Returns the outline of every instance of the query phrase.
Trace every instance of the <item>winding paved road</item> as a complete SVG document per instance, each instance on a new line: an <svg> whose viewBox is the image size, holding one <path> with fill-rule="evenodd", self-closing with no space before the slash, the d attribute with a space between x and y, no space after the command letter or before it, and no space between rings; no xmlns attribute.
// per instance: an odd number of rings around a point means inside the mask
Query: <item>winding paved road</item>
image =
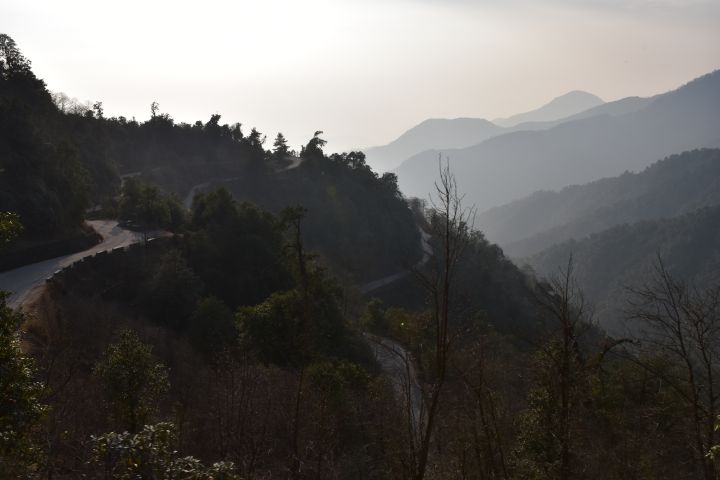
<svg viewBox="0 0 720 480"><path fill-rule="evenodd" d="M397 342L388 338L365 333L364 338L372 350L375 358L380 366L383 373L390 382L397 398L408 407L405 411L411 424L415 426L415 434L421 431L420 427L425 418L424 402L422 392L418 378L414 360L410 352Z"/></svg>
<svg viewBox="0 0 720 480"><path fill-rule="evenodd" d="M364 334L364 339L370 347L385 376L390 380L397 397L411 407L407 409L407 414L413 417L409 419L419 433L421 423L424 419L423 398L412 355L401 345L391 339L370 334ZM433 251L429 241L431 236L418 226L420 232L423 256L413 267L364 284L358 287L361 293L367 294L400 280L411 274L414 269L419 269L427 263L432 255ZM216 180L205 182L192 187L183 202L186 208L190 208L194 197L197 193L220 181L230 181L235 179ZM290 164L286 169L296 168L301 162L297 161Z"/></svg>
<svg viewBox="0 0 720 480"><path fill-rule="evenodd" d="M242 177L233 177L229 178L220 178L207 181L193 186L183 200L183 204L185 208L190 209L195 195L207 189L211 186L217 186L218 183L229 182L240 179ZM278 172L289 170L296 168L302 163L302 158L291 155L289 164L276 170Z"/></svg>
<svg viewBox="0 0 720 480"><path fill-rule="evenodd" d="M384 374L390 381L397 397L408 406L406 413L410 418L408 419L414 427L414 433L419 434L422 424L425 420L425 414L423 397L414 361L410 352L397 342L388 338L367 333L363 335L371 349ZM414 269L418 269L425 265L431 258L433 251L429 241L431 236L419 227L423 252L423 258L414 265L413 269L406 270L372 281L360 286L360 292L367 294L393 283L411 274Z"/></svg>
<svg viewBox="0 0 720 480"><path fill-rule="evenodd" d="M117 221L95 220L87 222L103 237L103 241L87 250L28 265L0 273L0 290L12 292L8 304L14 308L20 307L33 289L43 285L45 279L57 271L85 257L93 255L101 251L108 250L118 247L123 247L143 241L142 233L128 230L119 226Z"/></svg>
<svg viewBox="0 0 720 480"><path fill-rule="evenodd" d="M128 230L119 226L117 221L96 220L87 222L104 238L102 242L84 251L47 260L0 273L0 290L11 291L9 303L12 308L20 308L29 297L32 291L42 286L45 280L55 272L81 259L105 250L126 246L143 241L142 233ZM383 372L390 380L398 396L413 408L408 409L408 415L414 416L411 420L414 425L419 425L424 415L422 393L411 354L400 344L390 339L365 333L365 339L372 350ZM411 274L412 268L358 286L361 293L367 294L400 280ZM425 265L432 256L432 249L429 243L430 235L420 229L423 254L422 259L413 266L417 269ZM191 206L194 195L209 186L212 182L205 182L192 187L184 201L185 207ZM234 178L220 180L231 182Z"/></svg>
<svg viewBox="0 0 720 480"><path fill-rule="evenodd" d="M196 194L205 189L211 184L211 180L210 181L199 184L192 187L186 196L183 202L183 206L187 209L191 209L193 200Z"/></svg>
<svg viewBox="0 0 720 480"><path fill-rule="evenodd" d="M183 204L186 209L190 209L194 198L197 193L200 193L212 185L217 183L230 182L236 180L242 177L233 177L229 178L211 180L198 184L192 187L188 193L183 201Z"/></svg>
<svg viewBox="0 0 720 480"><path fill-rule="evenodd" d="M418 269L425 265L429 260L432 254L432 248L429 243L430 235L423 230L419 228L423 252L423 256L421 260L416 263L412 269L408 269L364 284L359 287L360 291L364 294L380 289L380 288L395 282L411 274L413 270Z"/></svg>

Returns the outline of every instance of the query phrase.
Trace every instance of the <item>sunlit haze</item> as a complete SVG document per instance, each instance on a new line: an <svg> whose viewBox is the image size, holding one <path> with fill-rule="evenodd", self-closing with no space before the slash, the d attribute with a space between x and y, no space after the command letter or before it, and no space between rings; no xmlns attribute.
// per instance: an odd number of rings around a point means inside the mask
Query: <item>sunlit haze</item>
<svg viewBox="0 0 720 480"><path fill-rule="evenodd" d="M220 112L223 122L242 122L247 132L253 125L270 137L282 130L296 149L317 130L324 130L330 152L386 143L425 118L470 116L490 119L532 109L565 92L578 89L594 93L605 100L660 93L720 67L720 3L716 1L642 0L465 1L272 0L256 1L128 1L122 2L5 0L0 8L2 31L12 36L52 91L61 91L81 100L102 101L107 115L148 119L152 100L177 121L194 122Z"/></svg>

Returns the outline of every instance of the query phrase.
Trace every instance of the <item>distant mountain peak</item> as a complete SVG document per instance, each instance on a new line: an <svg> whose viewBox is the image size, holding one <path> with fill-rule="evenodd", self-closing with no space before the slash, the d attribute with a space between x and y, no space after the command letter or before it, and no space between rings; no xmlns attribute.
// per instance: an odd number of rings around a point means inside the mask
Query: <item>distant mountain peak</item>
<svg viewBox="0 0 720 480"><path fill-rule="evenodd" d="M592 99L598 102L604 102L601 98L589 92L581 90L572 90L551 100L550 104L559 100L566 98L576 97L581 98L583 97Z"/></svg>
<svg viewBox="0 0 720 480"><path fill-rule="evenodd" d="M600 97L588 92L580 90L573 90L557 97L553 99L541 108L548 107L546 106L564 105L570 102L574 102L585 101L590 103L601 104L605 102Z"/></svg>
<svg viewBox="0 0 720 480"><path fill-rule="evenodd" d="M527 122L537 122L552 121L571 116L604 103L602 99L591 93L580 90L574 90L555 98L537 109L507 117L493 120L495 124L506 127L510 127Z"/></svg>
<svg viewBox="0 0 720 480"><path fill-rule="evenodd" d="M701 148L720 148L720 74L714 73L699 78L675 90L648 98L627 98L593 107L590 114L564 119L549 128L530 130L527 123L506 129L506 133L493 136L474 146L454 149L451 153L454 172L468 202L484 210L525 196L536 190L556 190L571 184L582 184L605 177L613 177L627 170L636 171L669 154ZM437 174L437 154L431 151L417 154L409 158L396 169L401 190L407 196L424 196L431 190Z"/></svg>
<svg viewBox="0 0 720 480"><path fill-rule="evenodd" d="M387 145L365 149L368 163L375 169L379 171L388 171L393 169L406 159L420 152L432 149L464 148L481 142L495 135L502 133L504 129L483 118L460 117L451 119L443 118L433 118L427 119L411 128Z"/></svg>

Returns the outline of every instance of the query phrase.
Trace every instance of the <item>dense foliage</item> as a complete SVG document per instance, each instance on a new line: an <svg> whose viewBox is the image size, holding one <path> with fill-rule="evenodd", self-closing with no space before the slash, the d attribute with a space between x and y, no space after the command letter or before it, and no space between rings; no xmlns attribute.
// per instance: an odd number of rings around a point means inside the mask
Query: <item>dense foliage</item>
<svg viewBox="0 0 720 480"><path fill-rule="evenodd" d="M285 227L281 219L248 203L238 204L227 191L223 189L195 197L184 245L189 263L211 293L232 307L260 303L274 291L288 287L292 284L284 259Z"/></svg>
<svg viewBox="0 0 720 480"><path fill-rule="evenodd" d="M122 188L118 214L119 219L143 229L162 229L176 232L185 222L185 212L178 199L159 190L156 186L147 184L133 176L124 181Z"/></svg>
<svg viewBox="0 0 720 480"><path fill-rule="evenodd" d="M49 460L43 465L24 463L27 472L52 472L56 476L83 474L93 478L149 478L231 478L236 472L259 476L263 471L308 470L357 471L360 479L371 465L354 465L353 457L361 454L371 432L367 424L367 407L373 394L372 363L365 345L351 328L343 310L340 289L303 247L303 209L290 209L279 218L248 204L237 204L226 191L220 190L197 197L183 237L160 239L98 261L99 267L77 275L67 289L54 289L52 304L57 305L57 317L44 317L42 341L36 352L49 379L48 391L53 394L42 398L53 406L47 424L38 430L49 437L42 452ZM85 461L75 464L72 451ZM89 403L95 405L91 413L85 411ZM178 449L195 456L179 455Z"/></svg>
<svg viewBox="0 0 720 480"><path fill-rule="evenodd" d="M30 67L30 62L21 55L12 38L0 33L0 209L18 213L29 234L46 234L76 228L82 221L85 209L88 204L88 169L81 162L77 147L73 143L61 116L54 105L43 81L36 78Z"/></svg>
<svg viewBox="0 0 720 480"><path fill-rule="evenodd" d="M20 234L22 230L22 225L19 221L17 214L10 212L0 212L0 245L10 242Z"/></svg>
<svg viewBox="0 0 720 480"><path fill-rule="evenodd" d="M526 345L537 333L538 325L536 299L534 292L535 279L519 268L505 255L500 247L489 242L481 232L467 228L463 232L464 247L455 273L456 287L453 298L466 320L466 324L458 327L466 327L473 331L489 327L505 334L510 334L518 341L518 345ZM375 297L366 316L367 323L374 331L402 338L403 334L390 327L400 322L393 322L389 325L383 317L383 311L393 316L399 314L395 307L402 307L409 311L421 311L427 307L427 297L419 291L417 279L413 276L409 276L371 294ZM436 232L441 226L442 216L430 211L427 228ZM441 246L435 238L430 241L434 252L442 252Z"/></svg>
<svg viewBox="0 0 720 480"><path fill-rule="evenodd" d="M36 380L33 360L21 351L18 325L21 319L7 304L8 293L0 291L0 477L8 479L21 474L22 466L32 462L39 454L33 442L32 433L43 413L44 407L41 401L42 384Z"/></svg>
<svg viewBox="0 0 720 480"><path fill-rule="evenodd" d="M357 280L368 280L401 270L419 259L419 234L413 218L398 188L396 176L390 172L379 176L371 170L361 152L325 155L322 149L324 141L317 135L304 147L299 159L299 166L281 171L271 176L238 178L227 184L235 197L252 201L263 207L276 212L289 205L301 205L307 209L304 230L308 247L321 253L334 269L350 274Z"/></svg>
<svg viewBox="0 0 720 480"><path fill-rule="evenodd" d="M238 477L233 473L234 467L230 462L219 462L207 467L191 456L181 457L175 449L176 439L175 426L170 423L159 423L154 425L145 425L140 433L118 433L112 432L93 438L92 462L106 473L107 478L122 480L143 479L171 480L180 478L184 480L232 480Z"/></svg>
<svg viewBox="0 0 720 480"><path fill-rule="evenodd" d="M150 348L142 343L133 331L122 331L117 342L110 345L104 355L95 366L93 373L97 376L118 428L135 433L150 421L151 415L157 410L159 398L166 392L168 385L167 373L165 367L154 360Z"/></svg>

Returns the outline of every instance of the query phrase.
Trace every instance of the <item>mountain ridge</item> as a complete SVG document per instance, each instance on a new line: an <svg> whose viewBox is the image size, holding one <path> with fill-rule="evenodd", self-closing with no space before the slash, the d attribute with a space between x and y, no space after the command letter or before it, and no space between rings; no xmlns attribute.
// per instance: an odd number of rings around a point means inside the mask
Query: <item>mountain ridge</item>
<svg viewBox="0 0 720 480"><path fill-rule="evenodd" d="M512 132L490 138L477 145L462 149L449 149L441 152L451 158L451 165L469 202L474 204L481 211L519 199L537 190L556 190L572 184L583 184L600 178L615 176L626 170L638 171L660 158L691 149L720 147L720 130L716 127L720 122L720 71L716 70L667 93L655 97L645 106L641 100L635 107L643 106L638 110L614 116L607 112L597 115L561 123L546 130ZM425 196L435 175L438 151L430 150L416 155L407 160L396 170L402 190L408 196Z"/></svg>
<svg viewBox="0 0 720 480"><path fill-rule="evenodd" d="M519 130L533 130L553 127L562 121L565 116L579 114L588 108L602 104L602 99L586 92L573 91L552 100L538 109L515 115L509 118L517 118L519 122L505 125L501 125L481 117L433 118L426 119L402 133L399 137L385 145L370 147L363 150L367 157L368 163L380 172L396 168L405 160L414 155L430 149L463 148L478 144L485 140L501 134ZM573 106L563 105L561 110L554 108L547 110L548 105L556 105L569 95L579 94L590 96L585 100Z"/></svg>
<svg viewBox="0 0 720 480"><path fill-rule="evenodd" d="M601 98L591 93L580 90L574 90L554 98L549 102L535 109L503 118L497 118L492 120L493 123L504 127L512 127L522 123L533 122L539 122L553 121L568 117L598 106L605 103Z"/></svg>
<svg viewBox="0 0 720 480"><path fill-rule="evenodd" d="M536 192L518 201L483 212L476 218L476 223L491 240L499 243L507 254L516 257L528 256L552 245L572 238L579 239L616 225L666 217L675 217L702 207L720 204L720 149L701 149L670 156L654 163L639 173L626 172L619 176L602 179L582 185L568 186L557 192Z"/></svg>
<svg viewBox="0 0 720 480"><path fill-rule="evenodd" d="M601 326L612 332L624 334L633 328L621 321L623 310L629 297L628 287L638 287L645 282L659 256L671 273L684 280L707 284L720 280L720 206L705 207L675 218L663 218L619 225L593 234L583 240L570 240L550 247L527 259L528 265L539 275L551 275L557 272L559 267L566 265L571 255L574 263L574 273L579 285L595 308L596 319Z"/></svg>

